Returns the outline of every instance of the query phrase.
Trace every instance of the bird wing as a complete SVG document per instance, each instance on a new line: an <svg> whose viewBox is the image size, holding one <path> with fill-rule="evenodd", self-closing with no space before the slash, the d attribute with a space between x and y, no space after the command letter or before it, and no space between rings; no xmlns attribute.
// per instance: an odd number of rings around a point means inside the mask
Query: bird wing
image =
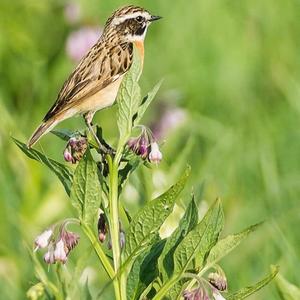
<svg viewBox="0 0 300 300"><path fill-rule="evenodd" d="M76 68L65 82L61 90L60 91L56 101L44 118L44 122L57 114L76 104L76 102L91 96L115 81L121 76L128 71L132 63L133 57L133 45L130 43L124 43L108 47L108 45L100 40L97 44L94 45L91 49L82 59Z"/></svg>

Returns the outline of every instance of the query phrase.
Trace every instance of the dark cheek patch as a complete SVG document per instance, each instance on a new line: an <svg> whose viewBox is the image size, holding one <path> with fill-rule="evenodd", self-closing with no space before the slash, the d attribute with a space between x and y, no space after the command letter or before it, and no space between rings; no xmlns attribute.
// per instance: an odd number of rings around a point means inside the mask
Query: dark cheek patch
<svg viewBox="0 0 300 300"><path fill-rule="evenodd" d="M141 36L142 36L145 31L146 27L146 25L145 25L142 27L138 28L135 34Z"/></svg>

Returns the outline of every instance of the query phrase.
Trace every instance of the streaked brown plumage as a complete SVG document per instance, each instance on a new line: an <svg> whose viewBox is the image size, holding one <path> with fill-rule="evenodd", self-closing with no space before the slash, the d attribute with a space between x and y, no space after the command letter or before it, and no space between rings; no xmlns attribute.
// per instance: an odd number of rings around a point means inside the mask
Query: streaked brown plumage
<svg viewBox="0 0 300 300"><path fill-rule="evenodd" d="M120 85L124 75L131 67L133 59L133 44L136 44L142 57L144 52L143 43L147 28L152 21L159 19L159 17L152 16L148 11L136 6L126 6L114 12L113 14L107 21L102 34L98 41L82 59L78 65L66 81L58 95L57 100L45 116L42 123L33 134L28 143L28 147L34 145L41 136L48 132L59 123L64 120L78 114L83 114L86 120L88 127L96 138L91 126L92 117L96 111L112 105L115 100Z"/></svg>

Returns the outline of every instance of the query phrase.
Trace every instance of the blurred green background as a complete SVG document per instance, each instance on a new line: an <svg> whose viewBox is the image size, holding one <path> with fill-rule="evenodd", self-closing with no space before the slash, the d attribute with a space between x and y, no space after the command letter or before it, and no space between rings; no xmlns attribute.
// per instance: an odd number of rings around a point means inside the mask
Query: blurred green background
<svg viewBox="0 0 300 300"><path fill-rule="evenodd" d="M218 196L222 197L226 218L225 234L238 231L254 223L265 220L265 225L222 262L228 278L230 290L235 290L256 281L269 271L270 264L279 264L283 275L295 284L300 286L300 237L299 233L300 219L299 197L300 193L300 142L299 131L300 109L300 2L295 0L278 1L264 0L208 0L131 1L164 18L149 29L146 41L145 65L141 85L145 94L161 77L166 79L146 119L163 144L164 163L150 172L145 169L140 170L139 183L134 177L123 194L124 201L134 200L164 189L172 182L186 163L192 164L192 178L186 196L193 188L203 210ZM11 141L10 134L25 142L53 103L60 88L75 64L74 55L88 34L82 28L97 31L114 9L129 2L92 0L70 1L2 0L0 4L0 158L0 281L1 299L24 299L26 291L36 281L26 245L31 246L35 236L50 224L73 213L62 186L51 172L41 165L26 158ZM114 118L116 107L97 113L95 121L103 126L105 135L112 144L118 139ZM50 134L42 138L37 148L46 152L49 156L62 161L63 142ZM255 295L251 299L279 299L273 283ZM96 291L100 288L95 257L91 254L90 283ZM61 123L60 128L83 128L83 121L79 118ZM74 251L71 262L78 259L86 245L82 245ZM200 188L204 184L204 193L200 196ZM103 285L106 279L104 273L101 277Z"/></svg>

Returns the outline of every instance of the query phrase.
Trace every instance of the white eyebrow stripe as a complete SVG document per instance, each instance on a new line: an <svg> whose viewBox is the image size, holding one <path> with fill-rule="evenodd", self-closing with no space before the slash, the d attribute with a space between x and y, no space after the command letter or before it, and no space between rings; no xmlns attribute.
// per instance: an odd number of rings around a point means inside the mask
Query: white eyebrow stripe
<svg viewBox="0 0 300 300"><path fill-rule="evenodd" d="M141 16L148 20L152 17L151 16L148 12L136 12L131 14L130 14L119 17L114 18L114 19L112 23L114 25L118 25L125 21L126 20L135 18L139 16Z"/></svg>

